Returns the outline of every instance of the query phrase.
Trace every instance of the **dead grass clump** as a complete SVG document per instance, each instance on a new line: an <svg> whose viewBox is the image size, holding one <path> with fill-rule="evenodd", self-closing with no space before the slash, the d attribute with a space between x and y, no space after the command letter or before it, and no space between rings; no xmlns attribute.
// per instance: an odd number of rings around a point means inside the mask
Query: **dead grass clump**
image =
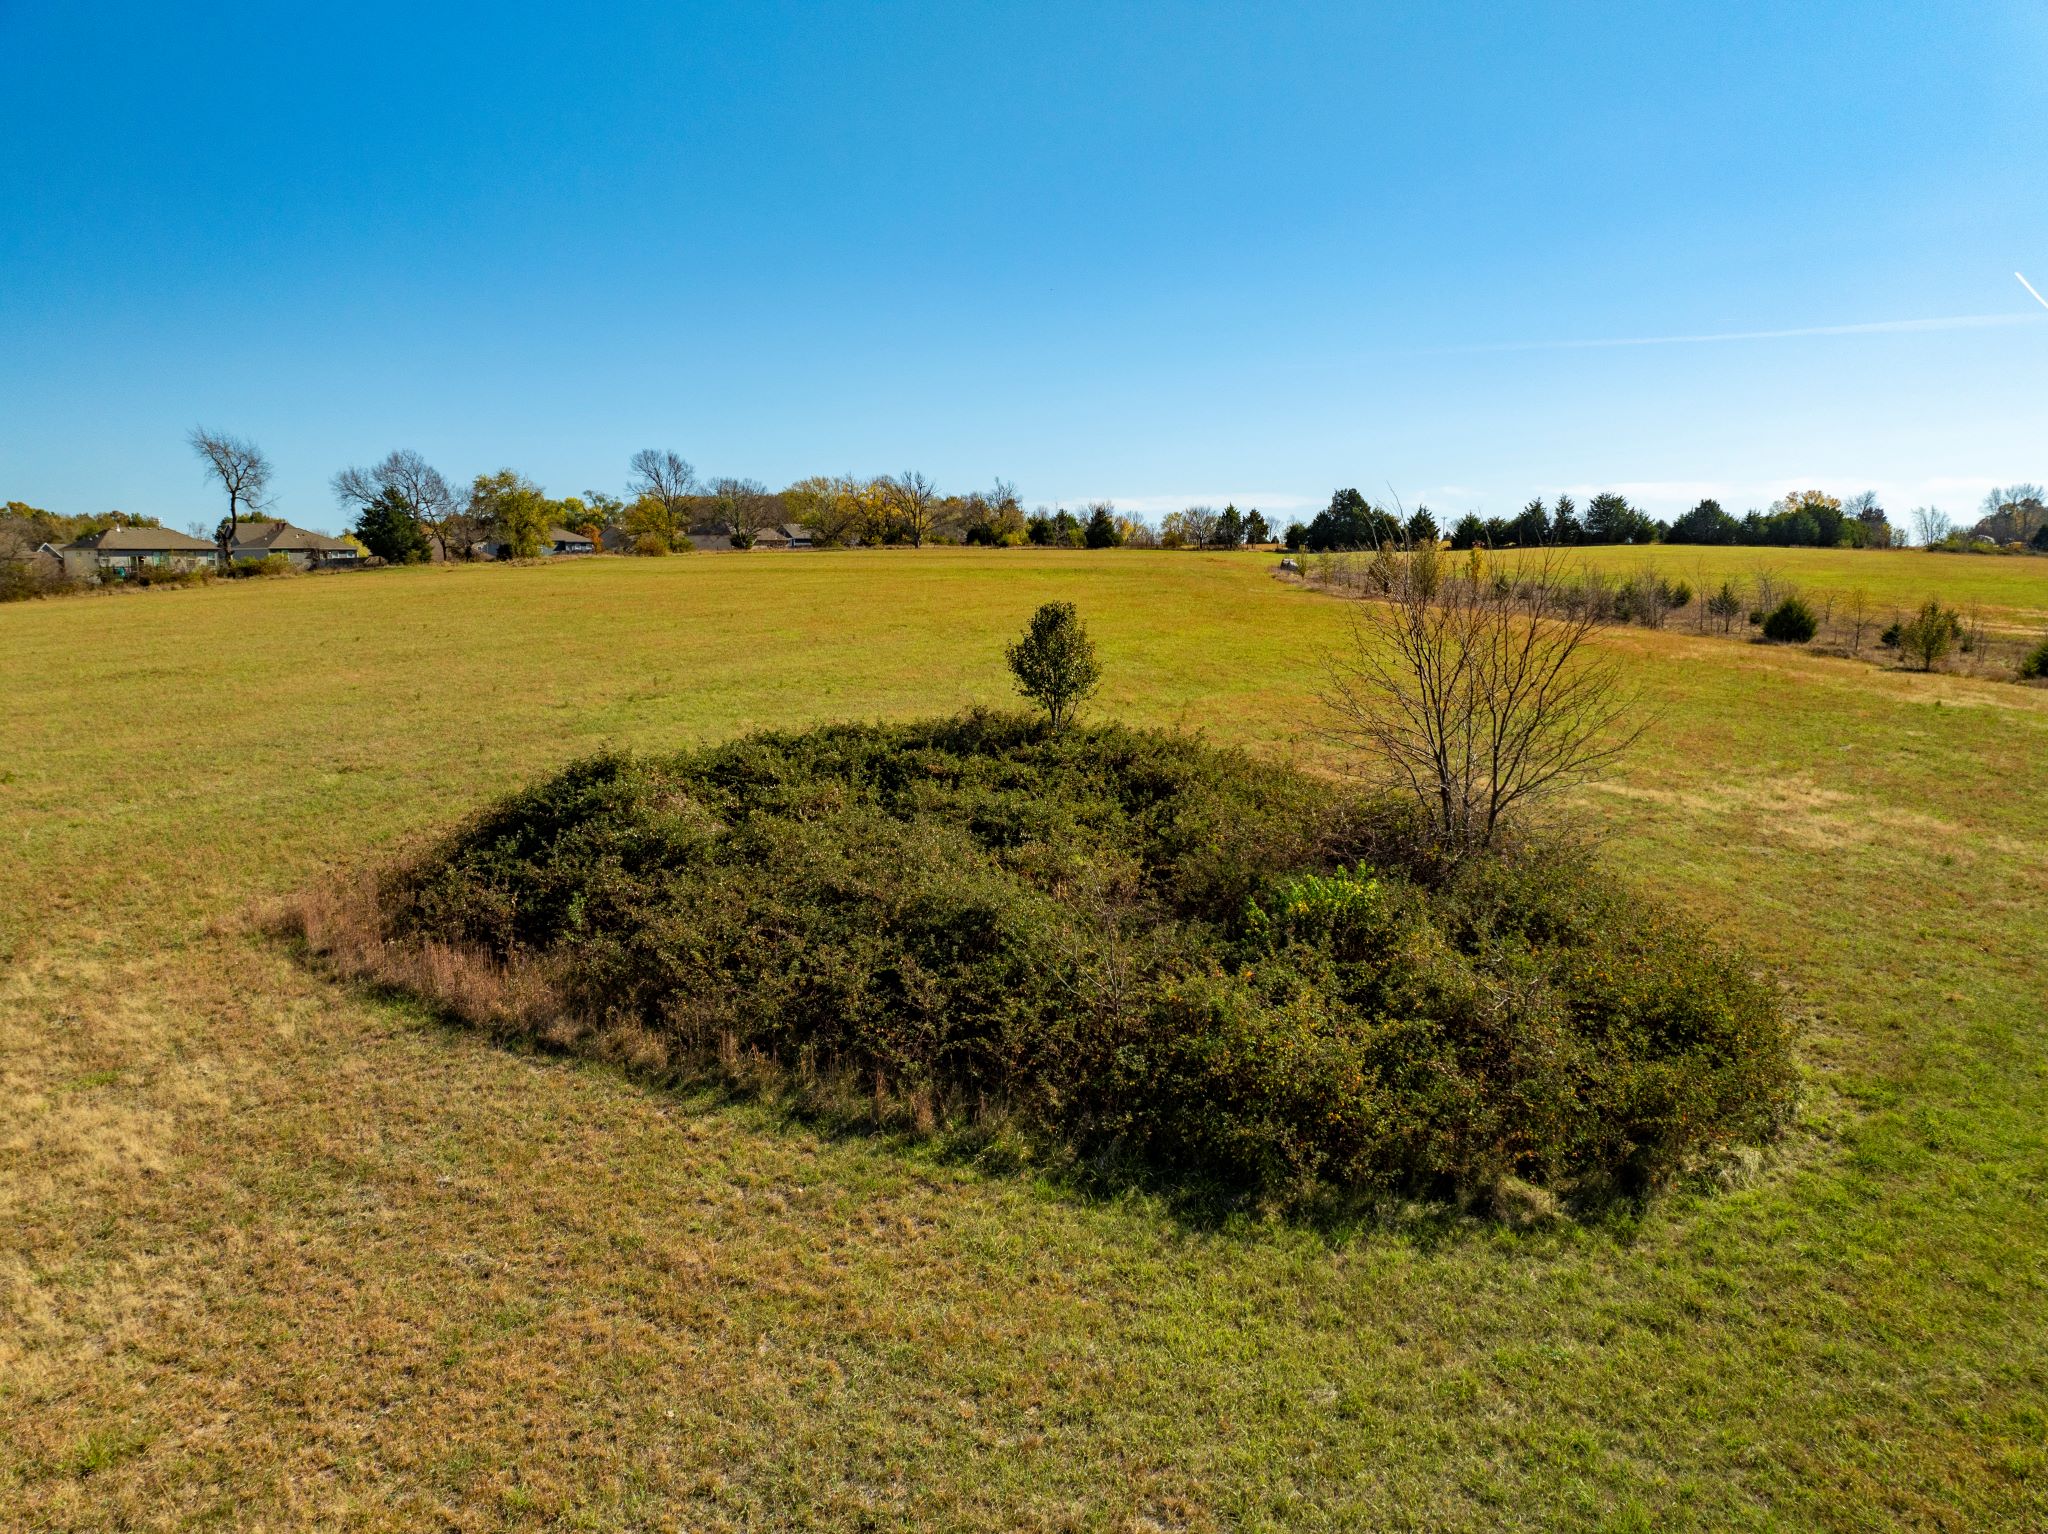
<svg viewBox="0 0 2048 1534"><path fill-rule="evenodd" d="M591 1021L578 1015L558 977L560 961L521 952L500 959L478 944L386 936L374 881L364 879L329 890L308 892L265 913L260 923L269 933L302 943L307 953L337 977L423 997L453 1018L496 1037L525 1039L556 1048L570 1048L593 1032ZM633 1052L646 1059L646 1049Z"/></svg>

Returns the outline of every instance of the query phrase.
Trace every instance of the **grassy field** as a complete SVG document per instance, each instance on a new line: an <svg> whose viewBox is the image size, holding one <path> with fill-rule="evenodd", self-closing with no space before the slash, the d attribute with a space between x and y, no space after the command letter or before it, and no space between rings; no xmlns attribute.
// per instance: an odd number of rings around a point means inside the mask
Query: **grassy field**
<svg viewBox="0 0 2048 1534"><path fill-rule="evenodd" d="M2007 629L2048 634L2048 557L1933 553L1916 549L1874 551L1647 545L1598 547L1573 552L1594 569L1620 574L1648 566L1673 579L1684 579L1696 587L1732 578L1741 590L1762 572L1816 595L1864 590L1877 609L1909 613L1932 596L1963 611L1974 609Z"/></svg>
<svg viewBox="0 0 2048 1534"><path fill-rule="evenodd" d="M1000 647L1042 599L1076 600L1104 646L1104 712L1316 760L1315 654L1342 631L1344 604L1270 579L1268 557L935 551L603 561L544 568L423 570L34 603L0 610L11 687L0 749L0 1503L7 1527L752 1529L811 1526L1092 1529L2037 1527L2048 1521L2048 927L2048 690L1898 671L1676 632L1612 631L1662 712L1651 738L1591 803L1617 870L1704 913L1780 967L1805 1015L1806 1102L1793 1136L1738 1186L1673 1195L1631 1221L1526 1234L1440 1217L1364 1232L1192 1227L1143 1197L1101 1202L877 1140L824 1138L747 1106L678 1098L607 1068L498 1049L389 1001L320 982L247 927L260 902L382 857L499 792L600 745L660 748L826 717L903 717L1007 696ZM1984 601L2048 610L2048 561L1988 560ZM1953 601L1965 557L1810 555L1816 567L1929 572Z"/></svg>

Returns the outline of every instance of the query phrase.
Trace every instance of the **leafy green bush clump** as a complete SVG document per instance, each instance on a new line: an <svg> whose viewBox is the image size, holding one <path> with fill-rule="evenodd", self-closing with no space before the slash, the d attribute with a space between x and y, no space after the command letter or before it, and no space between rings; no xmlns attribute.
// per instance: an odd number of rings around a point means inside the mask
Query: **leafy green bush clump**
<svg viewBox="0 0 2048 1534"><path fill-rule="evenodd" d="M2019 668L2019 677L2028 680L2048 679L2048 638L2044 638L2022 658Z"/></svg>
<svg viewBox="0 0 2048 1534"><path fill-rule="evenodd" d="M1796 595L1784 599L1762 621L1763 636L1769 641L1782 643L1805 643L1813 639L1818 629L1818 621L1810 607Z"/></svg>
<svg viewBox="0 0 2048 1534"><path fill-rule="evenodd" d="M597 757L501 804L383 882L377 950L436 944L545 970L562 1005L595 1029L657 1040L670 1063L758 1057L807 1076L825 1072L928 1104L938 1118L993 1110L1064 1146L1245 1187L1375 1195L1467 1191L1513 1175L1586 1196L1650 1187L1723 1142L1767 1136L1788 1108L1789 1030L1775 991L1686 921L1643 904L1577 854L1553 848L1438 863L1400 809L1346 798L1321 782L1177 735L1113 728L1048 731L1015 716L976 712L952 720L768 734L668 758Z"/></svg>

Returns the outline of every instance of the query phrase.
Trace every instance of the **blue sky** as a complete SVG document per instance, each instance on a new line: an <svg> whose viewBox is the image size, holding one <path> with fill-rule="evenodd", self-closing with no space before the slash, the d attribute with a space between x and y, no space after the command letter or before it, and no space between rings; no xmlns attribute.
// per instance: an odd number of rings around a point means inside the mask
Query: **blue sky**
<svg viewBox="0 0 2048 1534"><path fill-rule="evenodd" d="M277 462L280 511L312 527L340 523L326 483L337 467L414 446L454 476L514 465L558 493L621 486L636 447L676 447L705 471L763 478L919 468L957 489L1008 476L1031 503L1107 497L1153 514L1193 500L1306 508L1341 484L1449 511L1508 512L1532 495L1618 487L1665 515L1710 492L1738 511L1807 483L1966 512L1989 483L2048 478L2048 317L2011 275L2048 280L2048 9L2038 5L1392 6L865 5L93 7L0 0L0 495L71 512L119 507L180 525L218 512L182 437L197 422L254 436ZM1635 345L1567 344L1957 319L1967 324Z"/></svg>

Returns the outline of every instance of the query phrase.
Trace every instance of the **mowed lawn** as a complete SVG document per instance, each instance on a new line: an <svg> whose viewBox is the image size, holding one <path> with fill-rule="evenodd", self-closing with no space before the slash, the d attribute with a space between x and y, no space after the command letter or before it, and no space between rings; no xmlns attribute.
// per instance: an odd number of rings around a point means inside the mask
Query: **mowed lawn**
<svg viewBox="0 0 2048 1534"><path fill-rule="evenodd" d="M0 607L8 685L0 758L0 1527L19 1528L1869 1529L2042 1527L2048 1498L2048 690L1899 671L1676 632L1612 632L1660 715L1615 782L1586 796L1618 874L1705 913L1781 971L1804 1017L1805 1105L1795 1131L1752 1175L1662 1198L1638 1217L1528 1234L1428 1212L1375 1231L1192 1225L1145 1197L1105 1202L887 1142L827 1138L749 1107L682 1097L604 1067L509 1051L310 975L246 924L260 902L378 858L543 771L605 745L657 749L823 718L900 717L1008 697L1000 649L1041 600L1072 598L1102 641L1106 714L1319 761L1316 656L1344 632L1345 604L1272 579L1270 556L934 552L725 556L369 574ZM2004 567L2048 584L2048 560Z"/></svg>

